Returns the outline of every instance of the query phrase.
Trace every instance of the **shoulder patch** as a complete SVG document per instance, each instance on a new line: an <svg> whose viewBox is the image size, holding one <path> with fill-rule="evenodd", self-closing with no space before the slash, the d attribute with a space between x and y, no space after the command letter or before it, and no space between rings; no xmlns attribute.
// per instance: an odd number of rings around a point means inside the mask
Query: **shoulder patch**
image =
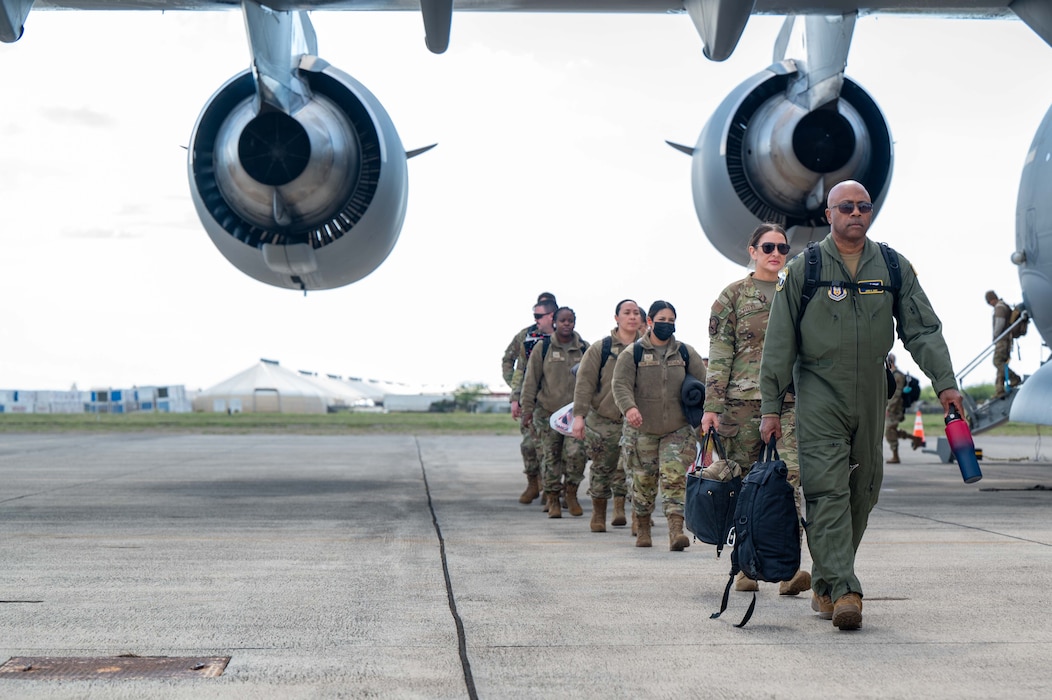
<svg viewBox="0 0 1052 700"><path fill-rule="evenodd" d="M781 291L784 287L787 276L787 266L783 266L783 267L778 273L778 280L775 288L777 292Z"/></svg>

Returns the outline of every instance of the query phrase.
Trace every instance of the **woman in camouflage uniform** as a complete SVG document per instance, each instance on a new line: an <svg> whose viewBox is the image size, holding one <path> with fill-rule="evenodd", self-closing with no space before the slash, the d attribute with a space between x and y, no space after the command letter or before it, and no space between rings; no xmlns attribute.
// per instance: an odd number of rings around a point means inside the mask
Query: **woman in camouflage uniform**
<svg viewBox="0 0 1052 700"><path fill-rule="evenodd" d="M527 426L534 424L537 430L545 497L548 502L548 518L561 518L560 495L564 488L567 507L571 515L579 516L584 513L577 499L578 486L583 479L587 459L582 442L551 429L549 421L552 414L573 401L575 378L571 368L580 363L583 355L588 346L575 331L575 313L569 307L561 307L555 313L555 333L531 351L522 385L521 403L523 424Z"/></svg>
<svg viewBox="0 0 1052 700"><path fill-rule="evenodd" d="M694 461L697 451L697 434L685 415L681 401L681 391L686 375L703 376L705 369L703 360L692 347L674 338L676 311L669 302L658 300L648 309L648 333L619 356L615 368L612 387L616 405L625 417L622 448L633 477L633 506L637 531L636 547L652 547L651 520L660 483L664 513L668 521L670 551L681 551L690 544L683 531L686 469Z"/></svg>
<svg viewBox="0 0 1052 700"><path fill-rule="evenodd" d="M710 340L705 403L701 429L705 432L714 427L722 439L728 458L741 466L744 475L761 456L764 446L758 430L761 422L759 376L764 339L779 273L785 264L789 248L785 231L778 224L766 223L755 229L750 238L748 250L754 269L746 277L727 286L712 306L709 326ZM783 437L778 446L779 454L789 467L789 482L798 489L800 476L796 450L793 395L788 394L781 413ZM810 588L810 574L801 570L792 580L780 583L780 594L795 595ZM735 590L757 590L757 583L739 573Z"/></svg>
<svg viewBox="0 0 1052 700"><path fill-rule="evenodd" d="M572 430L575 438L585 441L587 456L591 459L589 492L593 508L590 528L592 532L606 532L606 508L609 497L615 498L612 525L621 526L626 525L625 500L627 489L626 478L620 447L623 418L614 401L612 391L612 379L617 358L622 351L638 339L643 321L640 309L634 300L626 299L617 304L614 318L616 326L606 338L592 344L585 353L578 372L575 386Z"/></svg>

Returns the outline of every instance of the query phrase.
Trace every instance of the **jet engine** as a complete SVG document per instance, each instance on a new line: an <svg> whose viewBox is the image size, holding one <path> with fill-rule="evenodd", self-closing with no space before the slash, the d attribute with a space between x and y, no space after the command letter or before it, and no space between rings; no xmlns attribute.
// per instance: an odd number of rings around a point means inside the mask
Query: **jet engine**
<svg viewBox="0 0 1052 700"><path fill-rule="evenodd" d="M893 166L892 140L886 121L875 101L861 88L845 77L839 97L811 111L792 100L797 72L794 61L778 62L742 83L722 102L702 131L692 156L692 191L699 222L715 248L727 258L743 265L748 264L747 238L759 223L774 222L786 228L793 250L799 252L808 241L821 239L829 231L824 209L827 191L841 180L854 179L863 184L873 197L875 217L886 195Z"/></svg>
<svg viewBox="0 0 1052 700"><path fill-rule="evenodd" d="M301 108L289 115L260 101L251 71L242 72L223 85L207 102L194 128L189 149L188 171L192 197L200 219L216 247L238 269L257 280L275 286L303 290L329 289L349 284L368 275L383 262L396 244L405 215L408 189L406 153L389 116L375 97L359 82L314 56L304 56L298 67L311 92Z"/></svg>

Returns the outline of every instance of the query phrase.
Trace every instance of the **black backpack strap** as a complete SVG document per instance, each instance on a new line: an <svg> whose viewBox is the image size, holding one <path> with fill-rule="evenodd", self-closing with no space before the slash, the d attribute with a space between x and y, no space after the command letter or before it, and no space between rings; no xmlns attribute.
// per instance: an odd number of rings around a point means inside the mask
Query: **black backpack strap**
<svg viewBox="0 0 1052 700"><path fill-rule="evenodd" d="M898 253L884 242L878 244L889 274L889 285L876 282L865 282L859 283L839 280L821 281L821 252L815 242L810 241L804 253L806 267L804 284L801 294L801 302L795 330L798 349L801 343L800 327L805 309L819 288L836 286L865 292L890 291L893 295L893 312L897 322L899 316L899 291L902 285L901 268Z"/></svg>
<svg viewBox="0 0 1052 700"><path fill-rule="evenodd" d="M689 354L687 348L680 342L679 349L679 353L685 364L685 365L689 365Z"/></svg>
<svg viewBox="0 0 1052 700"><path fill-rule="evenodd" d="M643 348L641 344L641 340L638 340L633 343L633 356L635 364L638 365L642 358L643 352Z"/></svg>
<svg viewBox="0 0 1052 700"><path fill-rule="evenodd" d="M546 358L546 356L551 344L551 340L550 336L544 336L543 340L542 351L542 360Z"/></svg>
<svg viewBox="0 0 1052 700"><path fill-rule="evenodd" d="M807 306L816 293L820 283L822 265L821 252L816 242L810 240L804 253L805 257L805 279L801 294L800 308L795 329L796 333L797 347L801 345L800 325Z"/></svg>
<svg viewBox="0 0 1052 700"><path fill-rule="evenodd" d="M902 284L902 275L899 257L896 251L884 242L880 242L879 247L889 272L890 287L893 294L893 313L896 320L896 326L901 339L901 328L898 328L899 324L900 312L899 294Z"/></svg>
<svg viewBox="0 0 1052 700"><path fill-rule="evenodd" d="M601 381L602 371L607 361L612 354L612 336L608 336L603 339L600 365L597 377L596 393L599 393L601 389Z"/></svg>
<svg viewBox="0 0 1052 700"><path fill-rule="evenodd" d="M732 549L731 561L732 565L722 598L720 610L710 615L710 619L717 619L727 609L729 598L729 594L733 585L736 575L740 570L737 558L737 551ZM734 626L738 628L744 627L751 618L755 609L756 599L756 592L752 592L752 599L748 608L742 620Z"/></svg>

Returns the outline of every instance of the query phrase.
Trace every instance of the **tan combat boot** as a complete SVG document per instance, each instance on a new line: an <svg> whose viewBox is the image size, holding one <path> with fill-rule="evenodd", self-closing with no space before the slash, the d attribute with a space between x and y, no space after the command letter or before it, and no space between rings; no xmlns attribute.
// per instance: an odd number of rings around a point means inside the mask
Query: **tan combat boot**
<svg viewBox="0 0 1052 700"><path fill-rule="evenodd" d="M632 536L638 536L638 528L637 517L633 509L631 513L631 532Z"/></svg>
<svg viewBox="0 0 1052 700"><path fill-rule="evenodd" d="M583 510L577 498L578 484L566 483L565 488L565 492L566 506L569 512L573 516L579 516L583 515Z"/></svg>
<svg viewBox="0 0 1052 700"><path fill-rule="evenodd" d="M559 495L559 492L550 492L546 494L548 505L548 518L562 518Z"/></svg>
<svg viewBox="0 0 1052 700"><path fill-rule="evenodd" d="M539 476L536 474L528 474L527 476L528 484L525 490L519 497L519 503L526 504L532 503L540 494L539 481Z"/></svg>
<svg viewBox="0 0 1052 700"><path fill-rule="evenodd" d="M752 591L758 591L758 585L756 581L748 577L742 572L738 572L735 580L734 589L736 591L743 591L747 592Z"/></svg>
<svg viewBox="0 0 1052 700"><path fill-rule="evenodd" d="M900 460L897 447L892 448L892 457L886 462L889 464L897 464L901 463Z"/></svg>
<svg viewBox="0 0 1052 700"><path fill-rule="evenodd" d="M811 575L808 571L799 570L790 580L780 582L779 587L779 595L788 596L795 596L811 588Z"/></svg>
<svg viewBox="0 0 1052 700"><path fill-rule="evenodd" d="M669 551L681 551L690 545L689 538L683 533L684 517L680 514L671 514L667 517L669 530Z"/></svg>
<svg viewBox="0 0 1052 700"><path fill-rule="evenodd" d="M811 609L818 613L819 618L825 620L829 620L833 617L834 607L830 595L827 594L819 596L816 592L812 592Z"/></svg>
<svg viewBox="0 0 1052 700"><path fill-rule="evenodd" d="M615 526L623 526L627 523L625 509L625 496L614 496L614 506L611 524Z"/></svg>
<svg viewBox="0 0 1052 700"><path fill-rule="evenodd" d="M862 625L862 600L860 595L852 591L836 599L833 608L832 621L833 625L842 631L859 629Z"/></svg>
<svg viewBox="0 0 1052 700"><path fill-rule="evenodd" d="M592 503L593 511L590 526L591 532L605 532L606 528L605 524L606 514L607 499L601 498L592 498Z"/></svg>
<svg viewBox="0 0 1052 700"><path fill-rule="evenodd" d="M638 531L635 547L652 547L651 530L652 523L650 515L637 515L634 521Z"/></svg>

